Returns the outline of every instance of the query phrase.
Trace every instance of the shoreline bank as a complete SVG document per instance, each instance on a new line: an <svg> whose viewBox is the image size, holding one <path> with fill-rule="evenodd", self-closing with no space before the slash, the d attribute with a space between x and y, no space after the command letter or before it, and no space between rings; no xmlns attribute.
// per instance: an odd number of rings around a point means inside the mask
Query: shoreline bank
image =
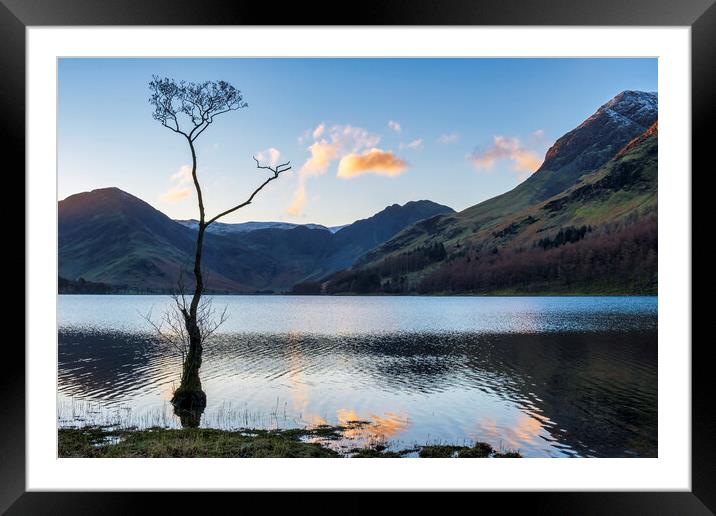
<svg viewBox="0 0 716 516"><path fill-rule="evenodd" d="M358 421L342 426L318 426L313 428L276 430L246 429L231 431L206 428L182 429L150 428L142 430L92 426L77 428L58 428L58 458L277 458L522 458L521 453L511 450L495 450L489 443L477 442L470 446L432 444L420 445L399 450L390 450L386 442L371 443L363 447L347 447L344 451L333 445L344 439L346 433L368 423Z"/></svg>

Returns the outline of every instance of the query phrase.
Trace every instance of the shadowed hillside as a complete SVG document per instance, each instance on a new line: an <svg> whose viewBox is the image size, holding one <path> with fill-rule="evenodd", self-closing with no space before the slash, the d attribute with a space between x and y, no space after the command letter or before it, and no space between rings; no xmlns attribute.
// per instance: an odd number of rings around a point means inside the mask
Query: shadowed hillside
<svg viewBox="0 0 716 516"><path fill-rule="evenodd" d="M143 201L117 188L106 188L73 195L59 202L58 210L60 290L65 292L82 293L87 288L78 286L78 281L103 284L104 289L112 288L130 292L167 291L175 287L182 270L186 288L193 287L191 270L197 229L171 219ZM317 226L288 225L280 228L270 227L248 231L243 227L235 232L225 223L220 231L206 233L204 245L204 262L207 289L217 292L278 292L286 290L298 282L321 277L351 265L362 254L393 236L409 225L426 217L454 211L450 208L428 201L409 202L404 206L394 205L367 219L361 220L337 231Z"/></svg>

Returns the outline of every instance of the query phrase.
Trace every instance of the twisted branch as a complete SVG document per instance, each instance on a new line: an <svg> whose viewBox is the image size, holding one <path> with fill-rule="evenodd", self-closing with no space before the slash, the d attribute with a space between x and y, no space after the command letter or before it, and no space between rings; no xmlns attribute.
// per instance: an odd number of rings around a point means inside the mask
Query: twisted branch
<svg viewBox="0 0 716 516"><path fill-rule="evenodd" d="M220 218L250 204L255 196L267 185L272 181L278 178L280 174L291 169L290 162L283 163L273 167L260 164L259 160L255 157L253 157L258 169L263 169L271 171L274 174L267 179L251 194L247 200L225 211L220 213L205 223L203 227L206 227Z"/></svg>

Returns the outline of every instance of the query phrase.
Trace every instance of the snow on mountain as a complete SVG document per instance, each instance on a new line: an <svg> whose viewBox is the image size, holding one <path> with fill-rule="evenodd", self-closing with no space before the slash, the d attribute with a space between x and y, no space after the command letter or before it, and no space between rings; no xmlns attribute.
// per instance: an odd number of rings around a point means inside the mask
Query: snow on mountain
<svg viewBox="0 0 716 516"><path fill-rule="evenodd" d="M600 107L595 114L586 121L589 121L605 115L615 122L622 125L629 125L636 124L645 129L649 127L653 122L658 112L658 96L656 92L647 92L627 90L622 92Z"/></svg>
<svg viewBox="0 0 716 516"><path fill-rule="evenodd" d="M646 131L658 118L658 98L656 93L627 90L620 93L601 106L589 117L577 127L559 138L547 152L544 161L536 173L529 178L533 181L546 180L555 184L545 190L548 195L553 195L583 174L597 169L634 138ZM544 177L544 171L559 172L552 177Z"/></svg>
<svg viewBox="0 0 716 516"><path fill-rule="evenodd" d="M346 226L327 227L319 224L297 224L284 222L270 221L251 221L243 223L226 223L214 222L208 227L207 232L217 234L245 233L261 229L275 229L288 230L300 226L310 229L321 229L334 233ZM192 229L197 229L198 225L198 221L194 219L188 220L174 220L177 222Z"/></svg>
<svg viewBox="0 0 716 516"><path fill-rule="evenodd" d="M650 126L649 121L653 120L654 116L658 111L658 97L656 93L650 92L624 91L602 107L605 113L626 123L636 123L644 127Z"/></svg>

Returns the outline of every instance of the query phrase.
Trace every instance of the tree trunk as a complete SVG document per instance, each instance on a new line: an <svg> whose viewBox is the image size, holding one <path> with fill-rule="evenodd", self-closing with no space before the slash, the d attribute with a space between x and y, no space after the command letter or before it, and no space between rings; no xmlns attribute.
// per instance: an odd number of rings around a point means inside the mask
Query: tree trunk
<svg viewBox="0 0 716 516"><path fill-rule="evenodd" d="M202 361L202 340L201 329L198 322L198 310L201 297L204 288L201 267L203 240L206 227L203 201L200 187L196 175L196 154L191 139L189 142L193 159L192 175L197 191L200 215L197 238L194 267L195 287L189 311L184 313L185 325L189 338L189 344L188 351L184 359L180 387L173 393L172 404L178 409L192 411L206 407L206 395L202 389L199 373Z"/></svg>
<svg viewBox="0 0 716 516"><path fill-rule="evenodd" d="M187 410L193 410L206 407L206 396L202 388L199 372L202 360L202 349L201 337L195 316L190 316L186 321L186 325L190 338L189 347L183 363L181 381L179 388L175 391L172 400L172 404L177 408Z"/></svg>

